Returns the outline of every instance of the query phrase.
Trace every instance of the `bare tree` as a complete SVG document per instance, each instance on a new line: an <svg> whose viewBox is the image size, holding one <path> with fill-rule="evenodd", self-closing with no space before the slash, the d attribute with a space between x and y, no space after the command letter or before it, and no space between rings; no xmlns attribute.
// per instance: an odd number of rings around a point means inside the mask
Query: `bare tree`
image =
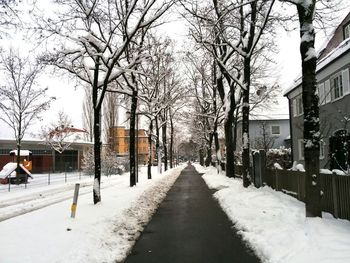
<svg viewBox="0 0 350 263"><path fill-rule="evenodd" d="M230 177L234 177L234 144L232 136L233 132L232 126L234 121L234 113L241 97L243 101L242 107L243 163L243 183L246 188L250 184L249 167L249 106L250 101L249 97L251 86L252 65L254 60L253 57L260 53L266 46L265 42L261 41L263 34L267 29L270 24L269 17L275 0L256 0L250 1L236 0L228 2L213 0L210 6L202 3L192 3L183 6L195 18L190 21L192 28L192 34L197 42L203 45L214 57L217 65L216 80L217 87L225 112L225 119L224 123L227 154L226 175Z"/></svg>
<svg viewBox="0 0 350 263"><path fill-rule="evenodd" d="M333 20L334 12L342 7L341 1L313 0L306 1L292 0L279 0L282 2L293 4L297 10L300 33L300 48L302 72L302 80L303 118L304 154L306 177L306 217L322 217L321 204L321 188L319 176L320 137L319 106L319 98L316 92L316 71L317 55L315 49L315 25L324 28Z"/></svg>
<svg viewBox="0 0 350 263"><path fill-rule="evenodd" d="M1 59L1 68L4 78L2 86L0 86L0 109L4 115L0 115L0 119L6 123L13 131L17 146L17 176L19 172L21 142L29 126L33 124L35 120L40 119L40 114L49 108L50 102L55 98L47 98L46 95L47 88L41 88L37 87L36 80L43 69L42 65L35 61L32 61L28 58L21 58L18 54L11 50L8 54L2 52Z"/></svg>
<svg viewBox="0 0 350 263"><path fill-rule="evenodd" d="M81 132L85 133L85 131L74 128L71 120L65 112L61 110L58 114L56 121L52 122L49 126L42 128L42 132L41 136L50 147L54 150L61 154L62 153L69 148L71 144L80 139L82 135Z"/></svg>
<svg viewBox="0 0 350 263"><path fill-rule="evenodd" d="M169 121L170 113L170 108L173 108L172 117L177 113L180 99L182 98L183 90L179 85L180 79L177 73L177 63L174 57L174 43L168 38L161 38L151 34L146 38L145 49L147 50L146 55L149 58L140 65L140 69L143 74L139 79L140 85L139 95L140 101L139 114L147 117L149 125L149 146L151 151L152 138L156 138L156 151L159 153L160 145L160 129L162 129L162 140L164 149L165 161L165 167L167 170L167 125ZM149 159L148 163L149 177L150 175L151 159ZM162 160L161 157L158 153L158 161ZM172 140L171 131L170 133L170 145ZM154 127L156 131L156 135L153 134Z"/></svg>
<svg viewBox="0 0 350 263"><path fill-rule="evenodd" d="M128 48L135 38L145 33L154 22L172 5L172 1L161 0L141 1L136 0L132 1L112 0L103 2L96 0L89 1L71 0L56 0L57 6L56 16L46 17L42 14L38 22L37 31L44 35L47 40L54 39L57 44L53 52L43 57L43 60L71 74L91 88L92 92L92 101L94 113L94 142L95 176L93 192L93 199L95 204L101 201L100 185L101 171L101 108L106 92L115 91L110 85L128 71L131 72L142 59L139 52L129 54ZM130 90L123 90L123 85L119 91L134 96ZM135 185L131 181L131 186Z"/></svg>
<svg viewBox="0 0 350 263"><path fill-rule="evenodd" d="M195 105L199 107L199 111L194 113L198 121L202 120L204 129L203 140L205 142L205 165L208 166L212 163L212 146L214 142L215 148L216 158L220 167L221 160L220 147L218 139L218 127L221 123L223 119L222 107L218 100L216 83L215 66L212 56L205 56L201 51L197 56L195 52L187 53L187 58L190 62L186 72L190 81L191 93L194 93Z"/></svg>
<svg viewBox="0 0 350 263"><path fill-rule="evenodd" d="M18 4L22 1L16 0L1 0L0 3L0 36L7 36L10 34L7 32L9 28L15 26L20 22L19 16Z"/></svg>
<svg viewBox="0 0 350 263"><path fill-rule="evenodd" d="M85 134L85 139L91 142L93 142L93 111L92 98L91 89L88 87L84 87L84 91L85 91L83 103L82 108L83 108L82 112L82 116L83 128L87 131Z"/></svg>
<svg viewBox="0 0 350 263"><path fill-rule="evenodd" d="M298 14L300 29L300 36L301 40L300 47L300 52L302 60L302 92L304 116L304 153L306 177L306 216L314 217L317 216L321 217L321 198L319 174L320 136L319 113L319 109L318 105L319 99L316 93L316 69L317 55L314 47L315 41L315 32L313 24L314 20L316 4L316 0L303 1L288 0L284 2L295 4Z"/></svg>
<svg viewBox="0 0 350 263"><path fill-rule="evenodd" d="M109 147L112 152L115 151L116 141L116 136L114 127L118 125L119 113L120 99L119 97L120 95L116 93L108 93L107 95L106 93L106 98L104 104L103 112L104 126L103 124L104 130L104 138L107 143L108 141Z"/></svg>
<svg viewBox="0 0 350 263"><path fill-rule="evenodd" d="M265 152L272 148L276 139L275 137L271 136L271 135L268 128L269 127L266 122L267 121L260 121L259 125L260 131L260 136L255 138L255 140L253 146L256 149L264 149Z"/></svg>

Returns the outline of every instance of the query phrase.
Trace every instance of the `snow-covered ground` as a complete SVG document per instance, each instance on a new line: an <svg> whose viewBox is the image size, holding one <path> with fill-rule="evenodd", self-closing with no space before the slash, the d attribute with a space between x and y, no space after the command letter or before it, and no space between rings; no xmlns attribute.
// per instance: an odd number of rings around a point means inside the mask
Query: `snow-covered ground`
<svg viewBox="0 0 350 263"><path fill-rule="evenodd" d="M243 188L241 179L229 179L222 174L218 175L215 168L204 168L198 165L194 165L199 172L205 173L203 177L209 188L218 190L214 195L239 232L257 254L264 262L279 263L303 263L307 262L330 263L346 263L350 262L350 222L346 220L335 219L329 214L323 212L323 218L305 218L305 205L296 199L267 187L257 189L253 187Z"/></svg>
<svg viewBox="0 0 350 263"><path fill-rule="evenodd" d="M92 199L92 178L76 179L81 185L76 215L75 219L70 218L70 211L75 181L73 180L66 184L63 183L37 187L29 184L28 189L18 189L12 192L3 191L0 195L0 222L0 242L1 246L0 255L0 262L9 263L26 262L30 263L51 262L114 262L122 261L129 251L145 225L180 173L184 166L180 166L161 174L157 174L156 169L152 170L153 180L147 180L146 169L142 168L139 177L139 182L136 187L129 188L129 174L119 176L103 177L101 187L102 203L93 206Z"/></svg>

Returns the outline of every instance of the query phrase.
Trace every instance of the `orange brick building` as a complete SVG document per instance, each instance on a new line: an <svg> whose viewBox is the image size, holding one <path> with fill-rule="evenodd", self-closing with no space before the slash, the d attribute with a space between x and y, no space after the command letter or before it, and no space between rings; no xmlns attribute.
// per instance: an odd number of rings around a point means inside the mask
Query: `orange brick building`
<svg viewBox="0 0 350 263"><path fill-rule="evenodd" d="M127 156L129 153L129 130L122 126L111 127L110 133L109 144L114 152L119 156ZM138 129L138 156L139 164L147 164L148 160L148 146L149 148L148 140L148 136L145 129ZM152 156L152 162L154 157L155 147L153 143L151 152Z"/></svg>

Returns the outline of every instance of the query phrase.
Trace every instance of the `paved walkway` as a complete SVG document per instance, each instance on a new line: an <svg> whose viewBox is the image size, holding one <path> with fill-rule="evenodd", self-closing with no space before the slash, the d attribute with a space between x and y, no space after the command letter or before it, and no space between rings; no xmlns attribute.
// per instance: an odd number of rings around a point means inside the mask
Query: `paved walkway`
<svg viewBox="0 0 350 263"><path fill-rule="evenodd" d="M182 172L139 239L136 243L132 252L126 260L125 263L159 263L220 263L231 262L248 263L252 262L256 263L260 262L252 252L244 246L240 237L236 235L231 223L219 206L217 202L212 198L212 194L201 177L196 171L193 166L189 165Z"/></svg>

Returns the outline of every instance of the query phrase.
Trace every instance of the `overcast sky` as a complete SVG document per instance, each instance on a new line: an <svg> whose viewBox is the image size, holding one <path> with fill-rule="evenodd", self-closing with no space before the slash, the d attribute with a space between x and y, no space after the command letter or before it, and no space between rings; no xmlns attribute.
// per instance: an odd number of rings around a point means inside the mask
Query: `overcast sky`
<svg viewBox="0 0 350 263"><path fill-rule="evenodd" d="M82 100L84 92L81 88L75 89L74 84L69 82L68 78L58 77L49 74L41 78L41 82L44 87L49 87L49 95L58 98L52 104L50 110L44 113L42 122L38 122L30 128L30 133L38 133L41 126L46 125L56 119L58 111L63 110L70 116L73 122L74 126L78 128L82 127ZM274 67L276 77L283 90L289 87L293 81L301 72L300 68L301 64L299 49L299 31L287 32L281 30L276 40L279 47L279 51L275 58L276 64ZM180 48L184 47L184 41L189 38L186 37L187 31L184 21L177 19L178 15L174 15L169 22L158 29L163 33L178 41L177 47ZM13 137L13 133L4 123L0 121L0 138L9 138ZM349 7L341 11L333 20L340 22L350 10L350 2ZM326 38L321 33L316 40L316 48L320 47ZM284 98L280 100L283 106L278 108L284 108L287 114L287 100ZM25 49L25 44L21 43L21 48ZM29 132L26 137L31 137Z"/></svg>

